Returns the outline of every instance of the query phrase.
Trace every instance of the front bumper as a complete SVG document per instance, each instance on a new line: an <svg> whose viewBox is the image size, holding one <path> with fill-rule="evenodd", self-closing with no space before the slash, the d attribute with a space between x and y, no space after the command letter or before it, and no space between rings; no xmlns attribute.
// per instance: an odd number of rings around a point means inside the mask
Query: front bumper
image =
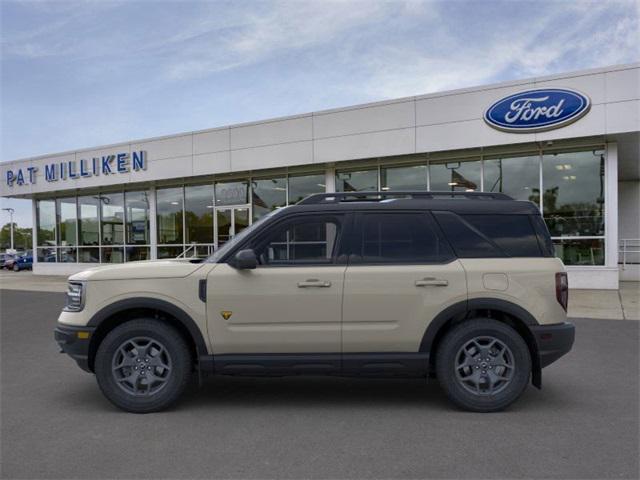
<svg viewBox="0 0 640 480"><path fill-rule="evenodd" d="M573 345L575 337L575 327L572 323L564 322L564 323L549 325L539 325L530 327L537 343L540 363L540 367L543 368L554 362L561 357L570 351Z"/></svg>
<svg viewBox="0 0 640 480"><path fill-rule="evenodd" d="M91 372L89 365L89 347L91 339L95 329L91 327L79 327L62 325L58 324L54 331L54 338L60 348L60 353L65 353L75 360L79 367L87 372Z"/></svg>

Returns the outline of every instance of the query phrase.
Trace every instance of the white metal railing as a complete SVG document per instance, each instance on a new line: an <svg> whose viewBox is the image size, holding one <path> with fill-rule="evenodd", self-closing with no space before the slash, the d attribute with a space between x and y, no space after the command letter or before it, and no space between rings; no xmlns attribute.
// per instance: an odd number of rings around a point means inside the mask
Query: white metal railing
<svg viewBox="0 0 640 480"><path fill-rule="evenodd" d="M640 238L635 238L631 239L619 239L619 262L622 266L624 270L627 264L636 264L640 263Z"/></svg>
<svg viewBox="0 0 640 480"><path fill-rule="evenodd" d="M202 244L191 243L188 247L184 248L184 249L178 256L174 257L178 259L185 258L194 258L198 257L198 253L199 249L206 248L206 256L210 256L215 249L214 245Z"/></svg>

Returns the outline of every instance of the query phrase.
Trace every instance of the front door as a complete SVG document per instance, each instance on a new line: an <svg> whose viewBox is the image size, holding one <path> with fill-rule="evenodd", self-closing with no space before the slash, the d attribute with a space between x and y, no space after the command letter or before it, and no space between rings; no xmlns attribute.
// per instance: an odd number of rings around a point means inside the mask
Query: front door
<svg viewBox="0 0 640 480"><path fill-rule="evenodd" d="M467 299L466 277L464 269L440 234L431 215L424 212L377 212L358 214L353 239L353 250L345 276L345 283L343 307L343 353L382 352L396 352L417 353L423 336L430 321L447 306Z"/></svg>
<svg viewBox="0 0 640 480"><path fill-rule="evenodd" d="M238 270L225 263L216 265L209 274L207 284L207 303L208 329L215 354L281 354L336 353L338 365L341 340L341 312L345 262L338 259L341 235L344 228L344 215L319 215L315 214L290 217L275 224L266 232L242 247L254 249L259 260L259 266L253 270Z"/></svg>
<svg viewBox="0 0 640 480"><path fill-rule="evenodd" d="M215 242L217 249L232 238L245 228L249 226L249 221L250 215L248 206L240 206L238 207L222 207L216 208L216 233Z"/></svg>

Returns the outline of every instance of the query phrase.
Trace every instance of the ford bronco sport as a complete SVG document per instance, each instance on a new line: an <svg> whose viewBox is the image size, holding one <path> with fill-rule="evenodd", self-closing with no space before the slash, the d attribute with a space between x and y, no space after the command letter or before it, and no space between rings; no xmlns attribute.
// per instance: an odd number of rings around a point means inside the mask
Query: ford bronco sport
<svg viewBox="0 0 640 480"><path fill-rule="evenodd" d="M166 408L178 399L193 375L312 375L436 377L449 398L461 408L482 412L502 410L520 397L530 381L540 389L542 369L572 349L575 327L566 321L568 294L567 278L562 262L555 258L551 239L537 207L533 203L513 200L504 194L431 192L320 193L263 217L204 260L163 260L98 267L70 276L66 305L58 320L55 337L62 350L71 356L83 370L95 373L100 390L115 405L130 412L151 412Z"/></svg>

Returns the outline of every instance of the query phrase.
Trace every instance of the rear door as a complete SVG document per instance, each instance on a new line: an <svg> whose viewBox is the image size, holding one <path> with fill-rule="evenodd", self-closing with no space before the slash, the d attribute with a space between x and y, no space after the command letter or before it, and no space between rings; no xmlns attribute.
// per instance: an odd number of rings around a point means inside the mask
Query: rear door
<svg viewBox="0 0 640 480"><path fill-rule="evenodd" d="M445 308L457 302L466 300L467 290L464 269L441 234L430 213L419 211L362 212L356 216L349 261L345 277L343 313L342 353L373 352L418 352L423 335L430 321Z"/></svg>

